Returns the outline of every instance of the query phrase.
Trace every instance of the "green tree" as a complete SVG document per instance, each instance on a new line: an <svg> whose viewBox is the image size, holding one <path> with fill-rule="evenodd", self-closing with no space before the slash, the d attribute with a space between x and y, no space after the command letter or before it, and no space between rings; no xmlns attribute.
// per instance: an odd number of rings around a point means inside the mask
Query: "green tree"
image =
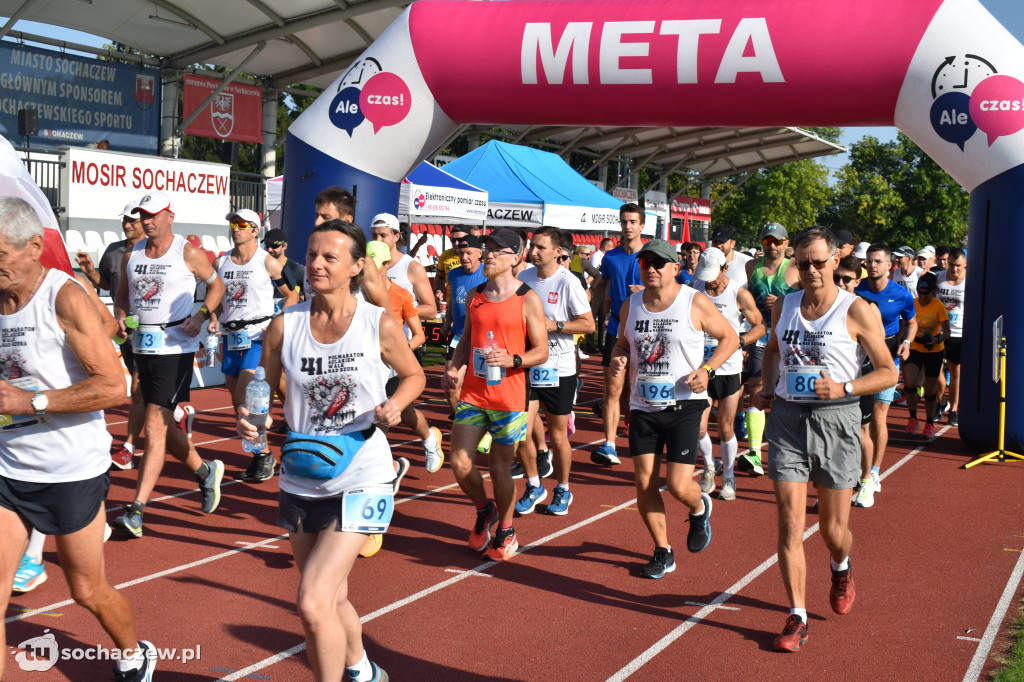
<svg viewBox="0 0 1024 682"><path fill-rule="evenodd" d="M884 243L892 247L907 244L917 249L926 244L939 245L961 244L966 236L969 205L969 195L907 136L900 132L896 140L884 143L869 135L850 146L850 161L837 172L834 203L828 212L838 227L848 228L859 240Z"/></svg>

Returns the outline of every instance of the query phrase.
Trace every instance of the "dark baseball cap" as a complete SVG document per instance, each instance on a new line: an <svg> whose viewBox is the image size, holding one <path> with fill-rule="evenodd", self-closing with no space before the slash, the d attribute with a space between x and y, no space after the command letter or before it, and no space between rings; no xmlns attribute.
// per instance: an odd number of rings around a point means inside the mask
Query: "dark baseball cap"
<svg viewBox="0 0 1024 682"><path fill-rule="evenodd" d="M477 236L471 234L467 234L456 239L455 244L456 248L462 248L466 247L479 249L483 248Z"/></svg>
<svg viewBox="0 0 1024 682"><path fill-rule="evenodd" d="M841 229L834 232L834 234L838 246L850 245L854 245L857 243L851 233L845 229Z"/></svg>
<svg viewBox="0 0 1024 682"><path fill-rule="evenodd" d="M485 236L484 241L492 241L502 248L508 248L518 255L522 250L522 241L517 233L510 229L506 228L498 228L491 233Z"/></svg>
<svg viewBox="0 0 1024 682"><path fill-rule="evenodd" d="M720 225L715 227L710 239L711 242L723 243L730 240L735 240L736 236L734 227L727 225Z"/></svg>
<svg viewBox="0 0 1024 682"><path fill-rule="evenodd" d="M263 243L268 245L275 246L285 243L287 240L285 232L282 229L276 228L274 229L268 230L263 239Z"/></svg>

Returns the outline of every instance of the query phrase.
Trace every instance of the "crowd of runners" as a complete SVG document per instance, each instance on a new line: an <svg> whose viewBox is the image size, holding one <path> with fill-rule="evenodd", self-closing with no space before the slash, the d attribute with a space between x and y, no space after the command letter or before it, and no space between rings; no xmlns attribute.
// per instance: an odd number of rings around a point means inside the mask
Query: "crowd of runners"
<svg viewBox="0 0 1024 682"><path fill-rule="evenodd" d="M0 198L0 537L0 576L25 593L46 581L42 545L53 534L73 598L94 613L121 652L114 680L151 680L156 662L152 644L137 637L130 603L105 579L102 544L114 531L135 542L145 537L145 510L168 453L194 472L204 514L217 512L225 469L221 460L203 461L190 438L194 410L187 404L196 354L215 338L242 439L260 442L259 425L288 434L280 454L259 446L239 480L256 486L279 474L278 524L287 530L300 577L297 606L316 680L387 680L363 648L359 616L348 599L348 576L358 558L380 552L409 459L392 457L387 430L402 423L423 441L425 471L436 476L444 466L443 432L412 405L424 390L423 323L442 313L447 349L441 384L450 406L449 466L475 511L466 521L468 549L494 561L512 560L521 542L514 521L532 513L571 515L572 440L586 351L602 353L602 401L591 409L602 419L604 439L589 455L594 464L612 468L631 456L640 518L652 538L652 558L636 574L658 580L677 568L661 487L688 508L687 551L698 554L712 543L712 504L737 500L736 470L773 479L778 510L779 565L792 609L774 648L797 652L808 638L803 539L809 482L815 484L821 533L831 556L830 606L838 615L849 612L856 596L851 570L850 508L876 505L891 404L906 402L909 435L930 439L940 418L956 426L966 257L962 248L856 243L850 233L812 225L793 234L780 223L767 223L750 254L739 251L733 228L716 226L707 245L642 239L645 214L635 203L621 206L618 244L607 238L593 255L573 246L571 233L550 226L532 232L453 225L433 278L401 245L404 226L391 214L378 214L365 232L353 223L356 199L345 189L331 186L318 195L303 265L288 258L285 232L263 231L259 215L244 209L226 215L234 248L214 259L175 232L172 198L152 191L120 212L125 239L110 246L97 263L80 253L78 280L42 265L43 230L32 209L18 198ZM255 424L245 408L247 388L260 367L284 408L284 423ZM137 466L136 492L108 526L104 510L111 469ZM102 411L128 401L116 348L131 377L127 438L114 447ZM717 423L717 458L708 423ZM96 293L110 291L113 313ZM477 464L486 460L491 492Z"/></svg>

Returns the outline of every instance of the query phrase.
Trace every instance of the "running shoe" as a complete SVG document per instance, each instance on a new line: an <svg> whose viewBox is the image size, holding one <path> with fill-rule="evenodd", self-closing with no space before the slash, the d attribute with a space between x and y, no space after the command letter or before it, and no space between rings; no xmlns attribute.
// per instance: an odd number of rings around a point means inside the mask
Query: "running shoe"
<svg viewBox="0 0 1024 682"><path fill-rule="evenodd" d="M512 465L510 471L511 477L517 480L525 477L525 471L521 462L517 461Z"/></svg>
<svg viewBox="0 0 1024 682"><path fill-rule="evenodd" d="M403 478L409 470L411 465L408 459L404 457L399 457L394 460L394 465L396 476L393 482L393 494L397 494L402 480Z"/></svg>
<svg viewBox="0 0 1024 682"><path fill-rule="evenodd" d="M735 478L723 478L723 484L718 497L723 500L730 501L736 499L736 489Z"/></svg>
<svg viewBox="0 0 1024 682"><path fill-rule="evenodd" d="M538 473L539 477L543 478L550 477L554 472L552 453L548 450L543 450L538 452L537 461Z"/></svg>
<svg viewBox="0 0 1024 682"><path fill-rule="evenodd" d="M602 403L598 402L591 408L594 415L599 418L603 417L604 408Z"/></svg>
<svg viewBox="0 0 1024 682"><path fill-rule="evenodd" d="M124 505L125 513L115 519L113 523L113 527L121 531L134 538L141 538L143 534L143 513L137 510L133 509L131 505Z"/></svg>
<svg viewBox="0 0 1024 682"><path fill-rule="evenodd" d="M947 423L951 426L958 426L958 410L950 410L947 415Z"/></svg>
<svg viewBox="0 0 1024 682"><path fill-rule="evenodd" d="M712 502L710 496L702 493L701 497L704 504L704 512L699 516L689 514L689 520L690 526L688 531L687 544L688 550L692 553L698 553L707 548L711 541L712 533L710 522L710 518L712 510Z"/></svg>
<svg viewBox="0 0 1024 682"><path fill-rule="evenodd" d="M249 483L261 483L272 478L275 472L275 460L271 453L268 452L264 453L254 454L253 458L245 472L239 475L239 480Z"/></svg>
<svg viewBox="0 0 1024 682"><path fill-rule="evenodd" d="M905 393L901 390L897 389L896 391L896 395L893 401L893 404L900 405L906 405L906 397Z"/></svg>
<svg viewBox="0 0 1024 682"><path fill-rule="evenodd" d="M151 682L155 670L157 657L155 654L152 643L141 639L138 643L138 648L142 652L143 660L143 665L139 668L124 672L114 669L114 682Z"/></svg>
<svg viewBox="0 0 1024 682"><path fill-rule="evenodd" d="M716 485L715 481L716 471L714 466L705 466L704 472L700 481L700 488L703 493L711 494L715 489Z"/></svg>
<svg viewBox="0 0 1024 682"><path fill-rule="evenodd" d="M873 506L874 502L874 483L872 479L868 478L860 481L859 489L853 500L853 507L869 508Z"/></svg>
<svg viewBox="0 0 1024 682"><path fill-rule="evenodd" d="M607 440L605 443L597 447L591 454L591 459L593 463L603 466L615 466L621 463L617 454L617 450L615 444Z"/></svg>
<svg viewBox="0 0 1024 682"><path fill-rule="evenodd" d="M47 580L47 576L43 562L37 561L26 553L21 559L13 584L13 591L19 593L27 593L43 583Z"/></svg>
<svg viewBox="0 0 1024 682"><path fill-rule="evenodd" d="M202 511L205 513L213 513L219 505L221 495L220 488L224 471L224 465L222 461L214 459L208 462L209 473L200 483L200 491L202 495Z"/></svg>
<svg viewBox="0 0 1024 682"><path fill-rule="evenodd" d="M106 543L110 538L112 534L112 528L109 523L106 522L104 532L104 543Z"/></svg>
<svg viewBox="0 0 1024 682"><path fill-rule="evenodd" d="M369 682L389 682L389 675L375 663L370 661L372 676ZM346 668L346 680L353 681L358 679L359 671L353 668Z"/></svg>
<svg viewBox="0 0 1024 682"><path fill-rule="evenodd" d="M111 458L112 464L122 470L132 469L133 465L134 453L123 446L120 447L120 448L111 454Z"/></svg>
<svg viewBox="0 0 1024 682"><path fill-rule="evenodd" d="M640 568L640 577L652 579L660 579L667 573L673 572L676 568L676 564L673 553L670 548L656 547L652 560Z"/></svg>
<svg viewBox="0 0 1024 682"><path fill-rule="evenodd" d="M949 407L948 401L943 401L937 405L935 415L935 420L938 421L945 414Z"/></svg>
<svg viewBox="0 0 1024 682"><path fill-rule="evenodd" d="M521 516L531 514L538 504L546 499L547 493L543 486L534 487L527 482L525 491L522 496L515 504L514 508L516 513Z"/></svg>
<svg viewBox="0 0 1024 682"><path fill-rule="evenodd" d="M383 540L383 534L369 534L359 552L360 557L368 558L376 554L381 549Z"/></svg>
<svg viewBox="0 0 1024 682"><path fill-rule="evenodd" d="M762 476L764 473L760 454L760 450L752 448L737 457L736 464L736 468L742 471L751 473L752 476Z"/></svg>
<svg viewBox="0 0 1024 682"><path fill-rule="evenodd" d="M926 422L924 427L922 431L922 436L925 438L930 439L935 437L935 426L933 422Z"/></svg>
<svg viewBox="0 0 1024 682"><path fill-rule="evenodd" d="M584 387L584 383L581 378L577 377L576 389L574 394L573 405L576 405L578 402L580 393L581 393Z"/></svg>
<svg viewBox="0 0 1024 682"><path fill-rule="evenodd" d="M911 417L908 422L905 428L905 433L910 435L914 435L917 431L919 426L919 422L917 418Z"/></svg>
<svg viewBox="0 0 1024 682"><path fill-rule="evenodd" d="M578 350L578 355L581 360L586 360L590 359L591 356L585 353L581 350Z"/></svg>
<svg viewBox="0 0 1024 682"><path fill-rule="evenodd" d="M573 501L572 493L567 489L560 486L556 486L553 491L552 502L545 507L544 513L551 515L567 515L569 507Z"/></svg>
<svg viewBox="0 0 1024 682"><path fill-rule="evenodd" d="M181 404L184 415L178 422L178 427L191 439L192 437L193 423L195 416L195 409L190 405Z"/></svg>
<svg viewBox="0 0 1024 682"><path fill-rule="evenodd" d="M437 427L430 427L430 430L434 437L435 445L432 447L424 443L425 453L425 467L428 473L436 473L443 465L445 456L441 446L442 440L442 435L440 431Z"/></svg>
<svg viewBox="0 0 1024 682"><path fill-rule="evenodd" d="M476 552L484 551L491 539L491 530L498 522L498 512L495 503L490 499L484 509L477 511L475 525L468 538L468 545L470 549Z"/></svg>
<svg viewBox="0 0 1024 682"><path fill-rule="evenodd" d="M879 473L872 471L871 476L874 486L874 493L880 493L881 489L880 478Z"/></svg>
<svg viewBox="0 0 1024 682"><path fill-rule="evenodd" d="M481 439L478 444L477 449L478 452L484 454L488 454L490 450L492 442L492 437L489 432L485 432L484 436Z"/></svg>
<svg viewBox="0 0 1024 682"><path fill-rule="evenodd" d="M505 561L513 557L519 546L514 527L507 530L497 529L492 545L483 553L485 557L494 561Z"/></svg>
<svg viewBox="0 0 1024 682"><path fill-rule="evenodd" d="M808 627L801 617L792 613L787 619L783 632L774 640L773 645L774 650L782 652L798 652L808 639Z"/></svg>
<svg viewBox="0 0 1024 682"><path fill-rule="evenodd" d="M829 599L832 609L836 614L843 615L847 614L851 609L856 595L853 581L850 575L851 569L848 561L848 569L841 571L831 570L831 586L829 595Z"/></svg>

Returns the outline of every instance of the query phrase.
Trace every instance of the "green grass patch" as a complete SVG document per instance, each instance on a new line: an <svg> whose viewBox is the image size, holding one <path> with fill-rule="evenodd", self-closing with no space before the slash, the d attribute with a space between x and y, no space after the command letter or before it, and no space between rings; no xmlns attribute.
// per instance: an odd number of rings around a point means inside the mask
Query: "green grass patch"
<svg viewBox="0 0 1024 682"><path fill-rule="evenodd" d="M422 366L426 367L430 366L443 365L446 360L446 346L434 345L425 345Z"/></svg>
<svg viewBox="0 0 1024 682"><path fill-rule="evenodd" d="M999 659L1005 666L994 673L992 678L993 682L1024 682L1024 611L1018 603L1016 623L1011 627L1010 631L1015 640L1014 645Z"/></svg>

